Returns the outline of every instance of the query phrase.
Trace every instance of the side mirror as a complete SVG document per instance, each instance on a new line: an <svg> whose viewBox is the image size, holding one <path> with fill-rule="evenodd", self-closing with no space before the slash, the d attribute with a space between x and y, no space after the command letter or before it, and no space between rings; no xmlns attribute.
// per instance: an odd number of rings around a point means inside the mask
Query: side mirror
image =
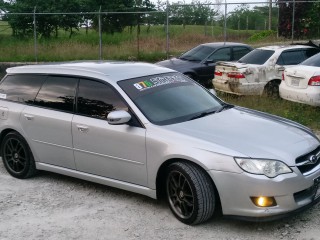
<svg viewBox="0 0 320 240"><path fill-rule="evenodd" d="M127 111L121 110L117 110L109 113L107 117L107 122L111 125L118 125L127 123L131 120L131 116Z"/></svg>
<svg viewBox="0 0 320 240"><path fill-rule="evenodd" d="M214 60L207 60L206 59L205 64L209 64L217 62Z"/></svg>

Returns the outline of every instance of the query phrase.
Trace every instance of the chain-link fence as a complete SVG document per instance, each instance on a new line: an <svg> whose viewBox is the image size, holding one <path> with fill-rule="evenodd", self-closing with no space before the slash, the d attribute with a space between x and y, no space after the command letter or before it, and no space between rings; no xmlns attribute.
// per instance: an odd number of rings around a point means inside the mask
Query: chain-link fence
<svg viewBox="0 0 320 240"><path fill-rule="evenodd" d="M296 3L306 2L310 3L319 1L282 1L253 2L231 3L225 2L223 3L204 4L201 6L208 10L212 10L205 19L201 19L201 14L192 20L188 11L194 5L187 5L169 4L162 10L155 11L113 12L100 9L95 12L44 13L37 12L36 6L33 12L19 13L0 13L0 61L8 61L12 59L22 61L56 61L90 59L117 59L154 61L160 58L168 58L171 54L176 54L203 42L227 41L248 42L252 44L265 38L268 44L275 42L290 41L309 38L305 32L295 37L295 22ZM117 19L120 15L125 18L135 16L139 21L132 25L124 27L121 32L111 31L106 24L105 17ZM72 26L53 29L51 35L45 36L42 30L53 26L47 25L44 19L49 16L66 22L72 17L77 17L77 24ZM279 7L279 3L291 4L292 14L286 20L287 33L286 38L280 38L278 31L279 27L279 18L282 13ZM17 19L24 20L29 25L25 33L22 28L17 32ZM260 11L252 11L256 8Z"/></svg>

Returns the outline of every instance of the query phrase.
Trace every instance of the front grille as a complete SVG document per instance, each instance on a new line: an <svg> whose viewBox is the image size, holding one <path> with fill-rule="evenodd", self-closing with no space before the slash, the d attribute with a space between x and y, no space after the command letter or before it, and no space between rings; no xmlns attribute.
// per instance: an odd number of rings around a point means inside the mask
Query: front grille
<svg viewBox="0 0 320 240"><path fill-rule="evenodd" d="M318 155L319 157L320 151L320 147L319 145L316 149L306 154L301 156L296 159L296 165L297 167L300 171L303 174L307 173L311 171L319 165L320 165L320 159L315 163L311 163L309 160L312 155Z"/></svg>

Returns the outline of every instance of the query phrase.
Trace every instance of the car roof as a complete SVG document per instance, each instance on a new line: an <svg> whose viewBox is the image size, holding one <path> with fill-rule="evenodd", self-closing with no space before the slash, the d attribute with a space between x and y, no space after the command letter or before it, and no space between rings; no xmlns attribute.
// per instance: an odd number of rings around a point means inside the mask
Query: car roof
<svg viewBox="0 0 320 240"><path fill-rule="evenodd" d="M205 43L201 44L201 45L213 47L217 47L230 46L243 46L250 47L249 45L241 43L231 42L213 42L209 43Z"/></svg>
<svg viewBox="0 0 320 240"><path fill-rule="evenodd" d="M283 45L279 46L277 45L273 45L271 46L267 46L256 48L259 49L266 50L281 51L293 49L297 49L310 48L314 48L314 47L302 45Z"/></svg>
<svg viewBox="0 0 320 240"><path fill-rule="evenodd" d="M68 75L90 77L105 78L114 82L126 79L158 74L170 72L175 72L174 70L166 68L156 65L147 63L139 62L132 62L110 61L80 61L76 62L72 62L52 63L42 64L28 65L16 67L8 68L7 71L8 74L20 74L24 73L43 74L53 74Z"/></svg>

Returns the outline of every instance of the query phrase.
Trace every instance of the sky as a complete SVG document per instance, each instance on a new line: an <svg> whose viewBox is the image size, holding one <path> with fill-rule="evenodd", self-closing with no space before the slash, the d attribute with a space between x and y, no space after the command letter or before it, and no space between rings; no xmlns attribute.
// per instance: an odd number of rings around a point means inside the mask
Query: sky
<svg viewBox="0 0 320 240"><path fill-rule="evenodd" d="M249 5L251 9L254 6L264 6L268 4L269 2L269 0L250 0L220 0L223 5L223 6L220 7L220 10L224 10L224 6L225 2L229 5L227 5L227 11L229 12L234 10L235 8L243 3L245 3ZM191 3L193 1L191 0L169 0L170 3L177 3L178 1L182 2L183 1L187 4ZM196 1L205 2L209 2L216 3L216 0L193 0ZM156 2L156 0L152 0L155 2ZM275 2L275 0L271 0L274 2ZM162 0L164 1L166 0Z"/></svg>
<svg viewBox="0 0 320 240"><path fill-rule="evenodd" d="M269 0L252 0L254 1L245 0L193 0L193 1L200 2L206 3L210 2L214 4L218 2L216 1L220 1L222 5L219 8L221 12L224 12L224 7L225 1L227 2L227 12L229 13L235 10L237 7L243 3L244 3L248 4L251 10L254 6L266 6L269 2ZM190 4L192 1L192 0L173 0L169 0L169 3L185 2L186 4ZM155 3L158 1L156 0L151 0ZM167 0L162 0L162 2L165 2ZM275 2L275 0L273 0L271 1ZM274 2L273 6L275 4Z"/></svg>

